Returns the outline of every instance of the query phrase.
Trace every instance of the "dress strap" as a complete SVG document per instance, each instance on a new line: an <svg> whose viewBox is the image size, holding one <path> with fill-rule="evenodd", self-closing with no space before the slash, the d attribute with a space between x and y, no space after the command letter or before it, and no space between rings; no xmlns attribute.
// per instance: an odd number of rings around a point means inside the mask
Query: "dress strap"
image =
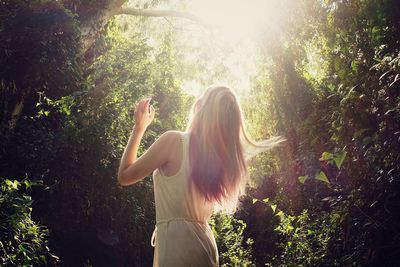
<svg viewBox="0 0 400 267"><path fill-rule="evenodd" d="M189 159L189 136L190 138L189 132L184 132L182 135L182 142L183 146L182 157L182 162L185 168L187 167Z"/></svg>

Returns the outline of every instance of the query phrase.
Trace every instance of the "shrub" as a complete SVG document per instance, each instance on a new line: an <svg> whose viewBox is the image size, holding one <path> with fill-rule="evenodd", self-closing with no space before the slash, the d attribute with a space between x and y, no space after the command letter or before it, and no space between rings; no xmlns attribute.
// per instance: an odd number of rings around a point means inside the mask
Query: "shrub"
<svg viewBox="0 0 400 267"><path fill-rule="evenodd" d="M251 253L252 249L253 240L249 238L245 241L243 239L243 233L247 225L241 220L239 220L231 216L220 213L215 213L210 221L219 250L220 266L254 266Z"/></svg>
<svg viewBox="0 0 400 267"><path fill-rule="evenodd" d="M47 244L48 231L46 227L32 220L31 216L32 210L31 206L33 201L30 196L23 192L38 183L33 183L26 179L21 182L14 180L0 178L0 266L7 266L46 265L51 261L54 264L57 260L56 256L50 254Z"/></svg>

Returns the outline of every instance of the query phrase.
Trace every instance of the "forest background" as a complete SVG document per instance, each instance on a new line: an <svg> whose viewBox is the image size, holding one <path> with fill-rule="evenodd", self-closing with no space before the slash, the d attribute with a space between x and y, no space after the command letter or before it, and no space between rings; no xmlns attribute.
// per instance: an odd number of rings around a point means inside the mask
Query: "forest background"
<svg viewBox="0 0 400 267"><path fill-rule="evenodd" d="M123 188L116 181L117 167L133 123L131 108L141 97L152 96L157 112L156 119L147 132L140 148L140 154L164 131L174 129L185 130L189 109L195 97L210 84L222 81L236 90L243 106L248 128L254 139L264 139L277 134L287 137L285 145L256 157L250 164L250 183L234 216L215 214L210 221L217 241L222 266L400 266L400 153L400 3L396 0L292 0L270 1L253 16L254 9L241 8L232 21L240 22L232 29L212 25L217 22L184 13L159 17L147 17L147 10L173 10L190 11L191 1L134 1L112 0L48 1L1 0L0 5L0 129L0 266L151 266L153 253L150 241L155 222L152 178L148 177L134 186ZM219 10L217 5L207 7L219 17L230 11L228 3ZM256 27L246 19L259 18Z"/></svg>

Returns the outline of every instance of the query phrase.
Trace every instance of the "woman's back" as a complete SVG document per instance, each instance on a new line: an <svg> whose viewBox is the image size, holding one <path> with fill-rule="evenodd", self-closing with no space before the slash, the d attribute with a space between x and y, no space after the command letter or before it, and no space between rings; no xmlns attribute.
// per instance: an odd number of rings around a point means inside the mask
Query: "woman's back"
<svg viewBox="0 0 400 267"><path fill-rule="evenodd" d="M121 160L118 175L118 180L120 184L125 186L133 184L141 180L149 173L154 171L153 179L154 183L156 211L156 228L153 234L152 243L155 247L154 258L154 266L218 266L218 253L216 243L210 227L207 222L215 207L228 211L234 211L240 194L243 193L247 180L247 166L246 161L250 156L266 150L284 141L280 138L274 138L261 143L256 143L249 138L245 129L241 109L236 97L230 88L222 86L209 87L193 104L187 129L188 133L174 132L167 132L161 135L140 158L136 159L139 144L145 130L154 118L155 110L149 103L151 99L142 99L135 108L135 125ZM162 170L173 176L163 175Z"/></svg>
<svg viewBox="0 0 400 267"><path fill-rule="evenodd" d="M153 266L218 266L218 253L216 243L210 227L208 221L213 211L213 203L207 201L198 192L189 181L190 177L189 164L189 133L184 133L176 132L177 136L181 141L179 144L181 150L181 154L178 148L171 152L175 154L177 158L182 158L177 172L171 176L164 175L161 168L156 169L153 174L156 210L156 228L153 233L152 244L155 248L154 258L154 262ZM188 189L191 184L192 186L191 190Z"/></svg>

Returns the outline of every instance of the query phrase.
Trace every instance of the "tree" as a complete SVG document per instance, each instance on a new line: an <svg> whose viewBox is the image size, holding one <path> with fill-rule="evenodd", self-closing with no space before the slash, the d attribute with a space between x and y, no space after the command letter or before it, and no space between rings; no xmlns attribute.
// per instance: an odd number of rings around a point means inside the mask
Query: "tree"
<svg viewBox="0 0 400 267"><path fill-rule="evenodd" d="M23 114L30 116L34 110L34 106L37 101L39 92L44 92L48 97L57 98L82 90L84 86L85 73L95 58L101 54L94 44L104 31L107 24L115 15L124 14L138 16L171 16L189 19L205 25L204 21L189 13L170 10L162 10L123 8L124 0L80 1L63 1L59 2L47 1L14 1L8 0L1 2L1 17L5 18L0 25L1 55L0 60L1 66L7 66L0 71L0 76L2 95L1 104L3 108L2 120L9 130L15 129L18 119Z"/></svg>

